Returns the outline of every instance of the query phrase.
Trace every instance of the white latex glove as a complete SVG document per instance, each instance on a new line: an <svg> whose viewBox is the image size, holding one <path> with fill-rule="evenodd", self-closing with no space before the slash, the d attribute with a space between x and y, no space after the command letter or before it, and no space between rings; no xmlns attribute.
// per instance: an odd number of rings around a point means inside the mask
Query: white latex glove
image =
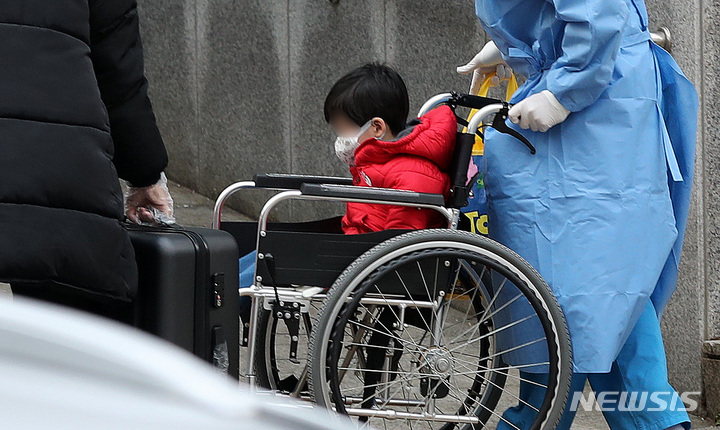
<svg viewBox="0 0 720 430"><path fill-rule="evenodd" d="M511 78L512 70L503 59L500 51L493 41L489 41L473 59L464 66L457 67L457 72L461 74L467 74L473 71L473 78L471 88L471 92L475 94L488 73L496 72L492 80L491 86L498 86L501 80Z"/></svg>
<svg viewBox="0 0 720 430"><path fill-rule="evenodd" d="M125 213L129 220L135 223L148 225L167 224L173 224L176 222L174 216L173 200L169 192L166 175L162 172L160 178L156 184L146 187L130 187L125 196Z"/></svg>
<svg viewBox="0 0 720 430"><path fill-rule="evenodd" d="M521 128L526 129L530 128L533 131L545 132L554 126L564 121L570 113L557 99L550 91L545 90L539 93L531 95L513 106L509 111L509 117L512 122L520 125Z"/></svg>

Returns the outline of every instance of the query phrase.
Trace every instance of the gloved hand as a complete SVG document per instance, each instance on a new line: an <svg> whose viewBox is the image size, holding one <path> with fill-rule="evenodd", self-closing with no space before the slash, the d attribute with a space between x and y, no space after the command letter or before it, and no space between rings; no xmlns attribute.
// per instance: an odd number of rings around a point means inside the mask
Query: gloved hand
<svg viewBox="0 0 720 430"><path fill-rule="evenodd" d="M493 41L489 41L473 59L464 66L457 67L457 72L461 74L467 74L473 71L473 78L471 88L471 93L476 94L486 75L495 71L495 75L492 79L491 86L498 86L501 80L505 79L509 79L512 74L512 70L503 59L500 51Z"/></svg>
<svg viewBox="0 0 720 430"><path fill-rule="evenodd" d="M564 121L571 112L564 107L550 91L545 90L539 93L531 95L513 106L509 111L509 117L512 122L520 125L521 128L526 129L530 128L533 131L545 132L554 126Z"/></svg>
<svg viewBox="0 0 720 430"><path fill-rule="evenodd" d="M160 178L156 184L145 187L130 187L125 195L125 213L129 220L138 224L173 224L176 222L174 216L173 200L169 192L166 175L162 172Z"/></svg>

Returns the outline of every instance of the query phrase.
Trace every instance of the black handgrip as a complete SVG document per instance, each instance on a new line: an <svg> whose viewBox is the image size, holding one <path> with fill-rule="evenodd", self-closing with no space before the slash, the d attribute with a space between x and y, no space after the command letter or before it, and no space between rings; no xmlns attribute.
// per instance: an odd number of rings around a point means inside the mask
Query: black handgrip
<svg viewBox="0 0 720 430"><path fill-rule="evenodd" d="M522 143L530 149L531 154L535 155L536 151L534 146L521 134L515 130L511 128L506 124L506 120L508 117L509 107L505 103L506 107L499 111L495 116L491 125L491 127L502 133L510 135L521 141Z"/></svg>
<svg viewBox="0 0 720 430"><path fill-rule="evenodd" d="M490 105L503 103L503 101L496 99L486 97L464 94L455 94L451 102L453 105L467 107L473 109L478 109L478 110Z"/></svg>
<svg viewBox="0 0 720 430"><path fill-rule="evenodd" d="M487 106L494 104L503 104L504 108L499 111L494 118L491 127L502 133L510 135L521 141L526 146L530 149L531 154L535 154L537 149L521 134L515 130L507 126L505 121L508 117L509 108L509 104L501 100L485 97L463 94L453 93L453 97L450 103L454 107L461 106L479 110ZM458 121L463 125L468 126L462 121ZM479 130L476 132L483 137Z"/></svg>
<svg viewBox="0 0 720 430"><path fill-rule="evenodd" d="M268 174L256 174L253 178L256 187L263 188L290 189L294 189L299 190L302 185L306 183L321 184L354 185L352 178L340 177L331 177L311 175L285 174L270 173Z"/></svg>
<svg viewBox="0 0 720 430"><path fill-rule="evenodd" d="M440 206L444 206L445 200L443 194L433 194L383 188L356 186L347 186L327 184L304 184L301 188L302 194L312 196L345 199L373 200L382 202L427 205Z"/></svg>

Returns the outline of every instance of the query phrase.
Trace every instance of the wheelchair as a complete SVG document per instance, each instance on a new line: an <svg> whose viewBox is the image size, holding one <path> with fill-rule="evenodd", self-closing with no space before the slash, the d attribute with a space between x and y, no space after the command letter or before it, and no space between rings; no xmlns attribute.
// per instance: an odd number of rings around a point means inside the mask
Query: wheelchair
<svg viewBox="0 0 720 430"><path fill-rule="evenodd" d="M501 415L506 408L519 405L535 412L534 420L526 429L554 429L564 409L572 371L570 339L563 315L552 292L537 272L515 252L485 237L462 230L461 208L467 205L470 189L467 174L476 133L480 134L486 125L514 136L534 153L533 145L505 124L510 105L495 99L445 92L426 101L418 116L439 105L450 105L464 129L458 133L450 174L451 184L450 197L399 190L354 186L349 178L258 173L252 180L232 184L221 193L215 204L213 227L230 232L237 240L241 255L257 250L254 286L240 289L239 295L253 298L250 314L242 317L241 345L248 348L245 378L251 384L281 395L305 399L349 417L361 426L415 428L494 428L503 422L507 428L520 428ZM297 223L270 223L269 215L281 202L292 201L354 202L406 206L435 210L447 218L448 228L411 231L391 230L355 235L342 235L339 218ZM260 212L258 222L222 222L222 209L228 198L236 192L251 189L274 190ZM519 392L527 383L545 388L542 399L523 400ZM477 109L468 123L458 116L458 109Z"/></svg>

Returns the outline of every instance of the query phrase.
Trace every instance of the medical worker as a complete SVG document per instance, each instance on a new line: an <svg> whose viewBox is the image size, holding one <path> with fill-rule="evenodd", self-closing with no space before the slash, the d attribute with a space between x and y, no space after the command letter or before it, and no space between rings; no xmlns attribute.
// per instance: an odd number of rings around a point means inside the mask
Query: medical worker
<svg viewBox="0 0 720 430"><path fill-rule="evenodd" d="M570 410L574 392L581 392L587 379L595 392L664 393L664 404L647 400L642 408L607 408L603 415L612 429L690 429L688 416L669 383L659 320L675 287L682 244L688 213L693 172L698 96L671 56L651 41L645 4L640 0L476 0L476 12L491 40L469 64L457 69L462 73L475 72L476 79L501 64L528 78L511 99L510 121L538 148L535 156L511 137L489 130L486 138L485 175L491 236L519 253L539 270L557 297L567 319L573 347L574 372L568 406L558 427L568 429L575 413ZM525 383L520 395L526 400L504 412L500 428L528 428L536 413L528 405L544 395L536 384ZM527 380L542 379L542 374L522 373Z"/></svg>

